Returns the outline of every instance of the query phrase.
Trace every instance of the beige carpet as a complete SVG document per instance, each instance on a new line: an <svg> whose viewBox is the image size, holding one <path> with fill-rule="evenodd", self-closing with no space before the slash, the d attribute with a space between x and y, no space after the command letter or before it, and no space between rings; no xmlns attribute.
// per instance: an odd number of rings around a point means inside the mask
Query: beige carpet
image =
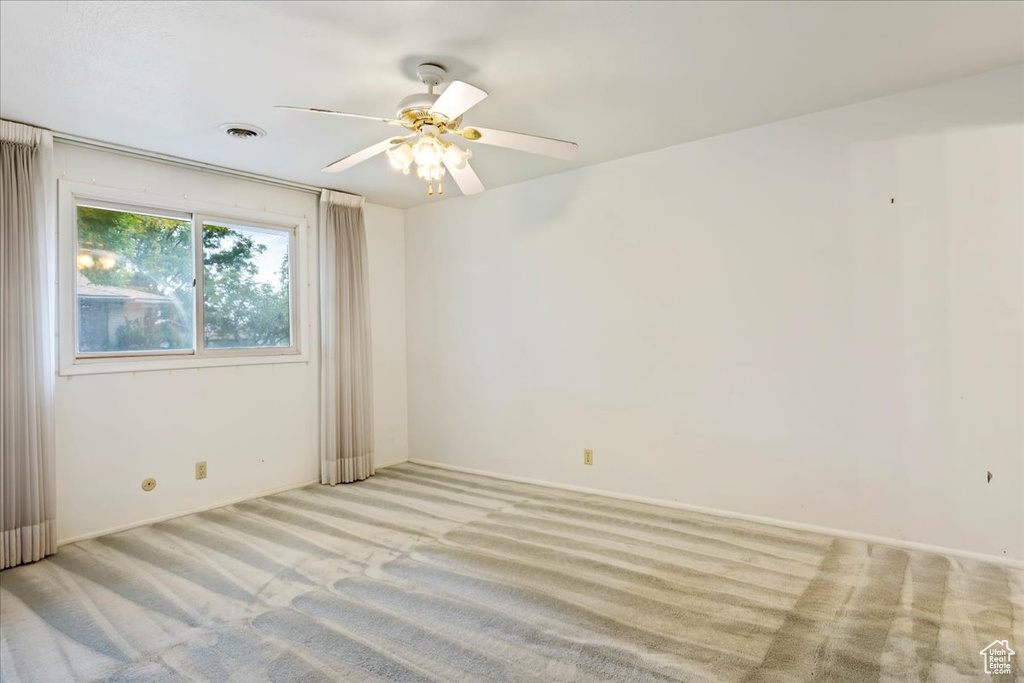
<svg viewBox="0 0 1024 683"><path fill-rule="evenodd" d="M1003 638L1024 658L1024 572L979 562L899 549L705 515L404 464L383 470L367 482L334 488L313 486L68 546L51 559L0 573L0 658L3 682L91 680L134 681L903 681L1024 680L1022 666L1003 678L983 674L981 648Z"/></svg>

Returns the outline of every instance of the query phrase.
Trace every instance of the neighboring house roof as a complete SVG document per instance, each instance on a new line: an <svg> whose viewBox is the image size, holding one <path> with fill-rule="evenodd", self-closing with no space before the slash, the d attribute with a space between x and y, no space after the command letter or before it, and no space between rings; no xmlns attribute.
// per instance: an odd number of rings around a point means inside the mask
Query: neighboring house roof
<svg viewBox="0 0 1024 683"><path fill-rule="evenodd" d="M979 652L984 653L985 652L994 646L1000 646L1001 649L1005 649L1011 656L1017 654L1012 650L1010 648L1007 640L997 640L992 643Z"/></svg>
<svg viewBox="0 0 1024 683"><path fill-rule="evenodd" d="M174 301L171 297L154 293L133 289L92 283L80 272L77 278L77 293L79 297L84 298L106 299L111 300L130 300L142 303L166 303Z"/></svg>

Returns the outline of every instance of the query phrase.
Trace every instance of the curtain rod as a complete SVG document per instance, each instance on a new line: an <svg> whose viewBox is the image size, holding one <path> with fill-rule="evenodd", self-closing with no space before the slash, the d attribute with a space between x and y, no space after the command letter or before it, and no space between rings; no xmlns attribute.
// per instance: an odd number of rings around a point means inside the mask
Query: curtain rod
<svg viewBox="0 0 1024 683"><path fill-rule="evenodd" d="M202 170L217 174L311 193L319 195L323 188L233 169L174 156L91 139L59 132L53 132L54 140L71 145L110 152L126 156L165 163L182 167ZM354 196L361 196L339 191Z"/></svg>

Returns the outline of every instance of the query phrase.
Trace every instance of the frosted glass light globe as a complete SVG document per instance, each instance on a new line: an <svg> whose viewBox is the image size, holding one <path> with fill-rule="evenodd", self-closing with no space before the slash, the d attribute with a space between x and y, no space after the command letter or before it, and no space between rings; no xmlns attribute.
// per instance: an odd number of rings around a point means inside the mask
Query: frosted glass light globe
<svg viewBox="0 0 1024 683"><path fill-rule="evenodd" d="M465 167L472 154L472 150L464 150L453 144L449 144L444 151L444 162L450 167L461 170Z"/></svg>
<svg viewBox="0 0 1024 683"><path fill-rule="evenodd" d="M442 144L437 138L430 136L423 136L413 145L412 152L413 158L418 166L437 166L441 161L444 150Z"/></svg>
<svg viewBox="0 0 1024 683"><path fill-rule="evenodd" d="M410 167L413 162L412 146L408 143L403 143L394 148L387 150L386 154L393 168L400 170L405 174L408 175L410 171Z"/></svg>
<svg viewBox="0 0 1024 683"><path fill-rule="evenodd" d="M422 179L428 181L433 181L440 180L445 174L444 168L439 164L431 166L419 165L417 168L417 175Z"/></svg>

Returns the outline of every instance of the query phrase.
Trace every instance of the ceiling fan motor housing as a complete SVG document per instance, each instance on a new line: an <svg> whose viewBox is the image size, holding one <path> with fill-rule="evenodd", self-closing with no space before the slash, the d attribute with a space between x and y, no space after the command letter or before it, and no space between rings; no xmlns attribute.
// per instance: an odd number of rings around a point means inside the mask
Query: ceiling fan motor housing
<svg viewBox="0 0 1024 683"><path fill-rule="evenodd" d="M417 93L404 98L399 102L397 110L397 118L402 119L407 113L414 112L428 112L438 98L439 94L421 93Z"/></svg>

